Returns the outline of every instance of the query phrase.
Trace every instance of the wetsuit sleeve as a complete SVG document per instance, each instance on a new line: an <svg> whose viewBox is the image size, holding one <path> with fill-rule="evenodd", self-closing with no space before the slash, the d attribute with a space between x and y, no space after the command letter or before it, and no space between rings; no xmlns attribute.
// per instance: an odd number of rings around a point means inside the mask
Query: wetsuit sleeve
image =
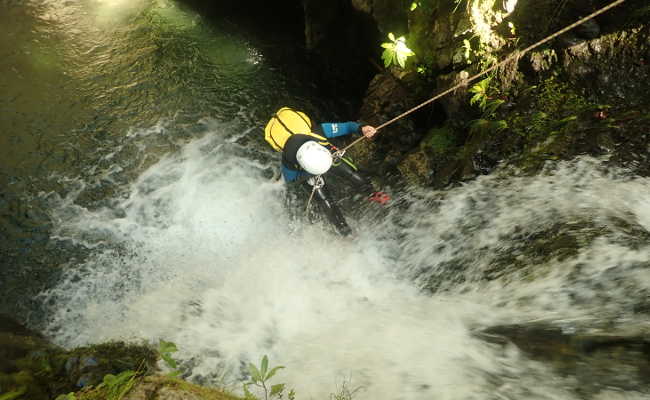
<svg viewBox="0 0 650 400"><path fill-rule="evenodd" d="M320 126L325 137L330 138L338 137L347 135L353 133L359 132L360 125L356 122L351 121L347 122L327 123L321 123Z"/></svg>
<svg viewBox="0 0 650 400"><path fill-rule="evenodd" d="M311 175L304 171L299 171L289 168L283 164L282 167L282 173L284 178L286 182L294 182L300 179L300 178L309 176Z"/></svg>

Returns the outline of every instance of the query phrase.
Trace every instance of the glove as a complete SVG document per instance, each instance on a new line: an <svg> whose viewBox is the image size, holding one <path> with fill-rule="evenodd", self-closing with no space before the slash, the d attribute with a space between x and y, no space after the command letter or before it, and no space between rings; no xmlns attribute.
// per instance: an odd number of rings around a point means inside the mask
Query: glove
<svg viewBox="0 0 650 400"><path fill-rule="evenodd" d="M392 199L389 195L384 192L379 191L371 194L368 200L372 202L375 202L381 205L385 205Z"/></svg>

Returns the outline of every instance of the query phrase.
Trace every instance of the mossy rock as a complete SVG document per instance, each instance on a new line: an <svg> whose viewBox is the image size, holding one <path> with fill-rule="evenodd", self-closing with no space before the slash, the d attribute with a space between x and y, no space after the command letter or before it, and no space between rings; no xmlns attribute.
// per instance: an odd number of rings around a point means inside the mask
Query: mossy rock
<svg viewBox="0 0 650 400"><path fill-rule="evenodd" d="M429 161L427 155L421 150L409 154L402 160L398 166L399 171L409 184L421 186L428 184L428 177L431 169L429 165Z"/></svg>
<svg viewBox="0 0 650 400"><path fill-rule="evenodd" d="M152 376L136 377L121 400L241 400L240 398L221 390L212 388L208 388L192 384L180 379L158 375ZM104 386L100 387L94 387L85 389L74 394L76 400L105 400L110 399L108 388Z"/></svg>
<svg viewBox="0 0 650 400"><path fill-rule="evenodd" d="M67 350L51 344L45 339L6 317L0 317L3 322L0 329L0 393L22 393L16 398L35 399L50 399L56 394L71 392L83 386L98 384L106 374L115 374L128 370L154 371L158 354L147 345L142 345L117 342L100 344Z"/></svg>
<svg viewBox="0 0 650 400"><path fill-rule="evenodd" d="M646 332L626 333L592 333L593 329L583 329L578 325L566 327L543 323L525 324L496 326L481 331L477 336L490 342L505 346L512 343L530 358L547 363L558 373L563 376L570 376L579 383L580 398L592 398L604 389L609 388L647 392L650 388L650 341Z"/></svg>

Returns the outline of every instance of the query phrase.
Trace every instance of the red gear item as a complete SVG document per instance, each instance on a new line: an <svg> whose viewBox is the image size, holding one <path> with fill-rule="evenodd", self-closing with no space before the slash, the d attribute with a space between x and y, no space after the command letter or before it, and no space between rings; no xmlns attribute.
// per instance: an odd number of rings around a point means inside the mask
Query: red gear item
<svg viewBox="0 0 650 400"><path fill-rule="evenodd" d="M383 192L379 191L371 194L369 198L369 201L375 202L381 205L386 205L391 199L391 197L387 194Z"/></svg>

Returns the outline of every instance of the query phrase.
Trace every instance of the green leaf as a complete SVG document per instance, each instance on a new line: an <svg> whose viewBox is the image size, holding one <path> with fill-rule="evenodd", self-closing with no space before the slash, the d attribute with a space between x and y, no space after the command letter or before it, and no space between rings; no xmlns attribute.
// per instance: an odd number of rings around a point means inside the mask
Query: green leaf
<svg viewBox="0 0 650 400"><path fill-rule="evenodd" d="M21 396L27 391L27 387L20 387L19 389L14 391L10 392L0 395L0 400L12 400L17 399Z"/></svg>
<svg viewBox="0 0 650 400"><path fill-rule="evenodd" d="M391 41L395 42L396 40L394 35L391 31L388 35L388 37Z"/></svg>
<svg viewBox="0 0 650 400"><path fill-rule="evenodd" d="M547 114L541 111L539 111L532 115L532 118L535 120L542 120L547 118L548 116Z"/></svg>
<svg viewBox="0 0 650 400"><path fill-rule="evenodd" d="M498 108L503 104L505 103L505 101L500 99L495 99L497 100L492 100L486 103L484 111L490 115L495 113Z"/></svg>
<svg viewBox="0 0 650 400"><path fill-rule="evenodd" d="M382 47L386 49L394 49L394 44L392 43L384 42L386 43L382 43L381 46Z"/></svg>
<svg viewBox="0 0 650 400"><path fill-rule="evenodd" d="M270 397L276 396L280 394L281 394L285 387L285 384L275 384L277 385L272 385L271 388Z"/></svg>
<svg viewBox="0 0 650 400"><path fill-rule="evenodd" d="M159 342L159 350L158 348L159 353L170 353L177 352L178 350L176 346L173 342L168 342L161 339Z"/></svg>
<svg viewBox="0 0 650 400"><path fill-rule="evenodd" d="M268 380L272 378L277 372L280 369L286 368L283 366L277 366L271 369L266 377L266 380Z"/></svg>
<svg viewBox="0 0 650 400"><path fill-rule="evenodd" d="M401 54L397 54L397 62L400 67L404 68L405 66L406 57L405 56Z"/></svg>
<svg viewBox="0 0 650 400"><path fill-rule="evenodd" d="M257 399L255 395L248 389L249 384L245 384L243 385L244 395L246 400L255 400Z"/></svg>
<svg viewBox="0 0 650 400"><path fill-rule="evenodd" d="M176 369L177 367L177 363L169 354L165 353L166 354L161 354L161 358L163 359L167 366L173 369Z"/></svg>
<svg viewBox="0 0 650 400"><path fill-rule="evenodd" d="M485 130L489 130L490 122L489 120L483 119L479 119L472 121L470 124L470 131L474 133L477 133Z"/></svg>
<svg viewBox="0 0 650 400"><path fill-rule="evenodd" d="M562 124L577 120L578 118L577 116L573 115L572 115L558 121L558 123Z"/></svg>
<svg viewBox="0 0 650 400"><path fill-rule="evenodd" d="M116 376L111 374L108 374L103 377L103 383L107 386L113 386L114 383L116 379Z"/></svg>
<svg viewBox="0 0 650 400"><path fill-rule="evenodd" d="M497 120L499 121L495 121L492 125L492 129L496 132L500 132L508 128L508 125L506 121L504 120Z"/></svg>
<svg viewBox="0 0 650 400"><path fill-rule="evenodd" d="M57 396L55 400L76 400L76 397L74 392L70 392L70 393ZM2 397L4 396L0 396L0 399L7 400Z"/></svg>
<svg viewBox="0 0 650 400"><path fill-rule="evenodd" d="M410 7L410 11L414 11L418 6L417 2L414 1L414 3L413 1Z"/></svg>
<svg viewBox="0 0 650 400"><path fill-rule="evenodd" d="M395 53L389 49L387 49L383 52L382 57L383 61L384 59L384 64L387 69L394 61Z"/></svg>
<svg viewBox="0 0 650 400"><path fill-rule="evenodd" d="M251 375L251 380L254 382L260 382L262 381L262 377L260 372L257 367L253 364L249 362L248 367L249 371Z"/></svg>
<svg viewBox="0 0 650 400"><path fill-rule="evenodd" d="M264 381L265 379L266 381L266 375L268 368L268 359L267 355L264 355L261 362L261 369L260 374Z"/></svg>

